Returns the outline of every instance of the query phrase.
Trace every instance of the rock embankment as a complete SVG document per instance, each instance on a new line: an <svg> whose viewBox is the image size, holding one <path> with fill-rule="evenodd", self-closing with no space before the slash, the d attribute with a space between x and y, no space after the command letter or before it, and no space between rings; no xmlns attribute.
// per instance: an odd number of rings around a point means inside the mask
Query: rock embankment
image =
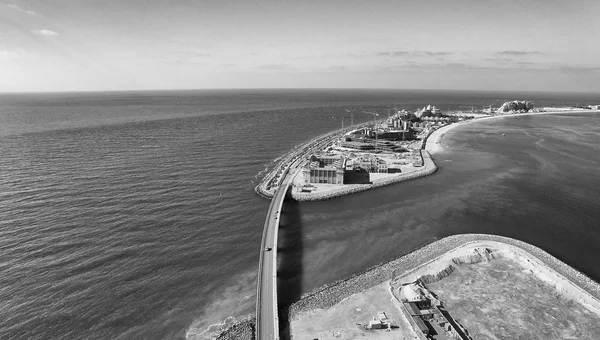
<svg viewBox="0 0 600 340"><path fill-rule="evenodd" d="M255 332L256 318L252 317L237 322L217 336L215 340L255 340Z"/></svg>
<svg viewBox="0 0 600 340"><path fill-rule="evenodd" d="M290 321L299 313L316 309L326 309L338 303L347 297L393 278L409 273L448 252L471 243L489 241L507 244L518 248L529 254L588 293L594 298L600 300L600 285L578 271L539 248L527 243L506 237L480 234L466 234L450 236L432 243L394 260L378 265L363 272L325 286L303 295L301 299L290 306L288 310ZM474 261L492 258L497 255L488 254L484 251L458 261L461 262Z"/></svg>
<svg viewBox="0 0 600 340"><path fill-rule="evenodd" d="M447 266L447 267L435 274L429 274L420 276L416 281L418 283L425 285L437 282L448 276L456 270L457 269L453 266L451 265Z"/></svg>
<svg viewBox="0 0 600 340"><path fill-rule="evenodd" d="M482 262L487 262L502 257L502 253L498 252L494 252L488 248L473 248L473 254L462 256L455 257L451 259L452 263L459 266L465 264L474 264ZM456 269L456 267L452 265L448 265L447 267L434 274L429 274L421 276L416 280L418 283L427 284L434 283L439 281L453 273Z"/></svg>
<svg viewBox="0 0 600 340"><path fill-rule="evenodd" d="M502 253L498 252L499 251L494 252L488 248L475 248L472 255L468 255L454 258L452 260L453 263L458 265L463 264L471 264L483 262L487 262L502 257Z"/></svg>
<svg viewBox="0 0 600 340"><path fill-rule="evenodd" d="M432 159L428 151L420 149L423 162L423 167L420 169L413 172L391 176L389 177L376 180L371 184L344 185L339 188L323 192L319 192L303 193L292 189L292 197L298 201L321 201L365 191L373 189L418 178L428 176L436 172L438 168Z"/></svg>

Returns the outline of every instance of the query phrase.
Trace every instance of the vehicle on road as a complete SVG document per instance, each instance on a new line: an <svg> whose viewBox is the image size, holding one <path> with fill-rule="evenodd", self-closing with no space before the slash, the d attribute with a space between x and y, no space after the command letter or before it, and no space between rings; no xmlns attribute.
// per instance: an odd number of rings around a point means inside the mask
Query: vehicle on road
<svg viewBox="0 0 600 340"><path fill-rule="evenodd" d="M265 247L265 251L270 251L273 249L270 247Z"/></svg>

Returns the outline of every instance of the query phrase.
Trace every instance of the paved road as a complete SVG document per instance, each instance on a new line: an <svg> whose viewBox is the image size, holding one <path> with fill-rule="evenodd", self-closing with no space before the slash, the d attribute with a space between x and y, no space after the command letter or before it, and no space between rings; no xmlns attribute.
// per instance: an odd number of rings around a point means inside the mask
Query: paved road
<svg viewBox="0 0 600 340"><path fill-rule="evenodd" d="M271 202L264 225L259 266L257 293L257 315L256 326L257 340L264 340L279 339L279 327L277 303L277 240L280 214L283 202L293 176L287 175L281 184ZM289 173L294 173L296 168L293 166ZM273 249L266 252L266 247Z"/></svg>

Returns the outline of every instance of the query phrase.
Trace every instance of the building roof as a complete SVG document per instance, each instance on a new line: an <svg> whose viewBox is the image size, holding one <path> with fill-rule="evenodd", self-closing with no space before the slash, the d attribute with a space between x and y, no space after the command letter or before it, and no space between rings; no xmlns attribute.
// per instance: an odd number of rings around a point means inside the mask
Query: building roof
<svg viewBox="0 0 600 340"><path fill-rule="evenodd" d="M413 316L413 319L421 331L423 333L427 333L429 330L429 328L421 318L417 316Z"/></svg>
<svg viewBox="0 0 600 340"><path fill-rule="evenodd" d="M415 316L419 316L422 315L422 314L415 302L404 302L404 303L411 315Z"/></svg>

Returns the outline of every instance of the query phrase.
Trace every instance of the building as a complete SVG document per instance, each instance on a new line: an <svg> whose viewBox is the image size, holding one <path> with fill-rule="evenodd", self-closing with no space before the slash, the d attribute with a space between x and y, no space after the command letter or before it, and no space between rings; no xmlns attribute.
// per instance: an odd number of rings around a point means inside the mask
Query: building
<svg viewBox="0 0 600 340"><path fill-rule="evenodd" d="M386 161L382 159L373 156L367 155L362 155L353 161L354 168L359 167L365 170L370 173L388 173L388 166Z"/></svg>
<svg viewBox="0 0 600 340"><path fill-rule="evenodd" d="M376 317L369 321L369 324L365 325L365 329L369 330L376 329L388 329L388 331L391 327L391 321L383 311L381 311L377 313L377 317Z"/></svg>
<svg viewBox="0 0 600 340"><path fill-rule="evenodd" d="M352 165L350 168L347 167L344 173L344 177L343 184L371 184L369 172L365 170L358 167L354 168Z"/></svg>
<svg viewBox="0 0 600 340"><path fill-rule="evenodd" d="M320 154L311 156L309 164L303 168L303 172L305 184L313 183L338 184L344 184L344 175L346 158L340 155L332 154Z"/></svg>
<svg viewBox="0 0 600 340"><path fill-rule="evenodd" d="M404 311L410 318L411 323L415 329L422 334L428 339L436 339L440 340L449 339L470 340L470 338L443 307L440 301L436 299L434 303L428 298L420 294L418 290L406 289L402 288L402 292L406 301L402 301Z"/></svg>

